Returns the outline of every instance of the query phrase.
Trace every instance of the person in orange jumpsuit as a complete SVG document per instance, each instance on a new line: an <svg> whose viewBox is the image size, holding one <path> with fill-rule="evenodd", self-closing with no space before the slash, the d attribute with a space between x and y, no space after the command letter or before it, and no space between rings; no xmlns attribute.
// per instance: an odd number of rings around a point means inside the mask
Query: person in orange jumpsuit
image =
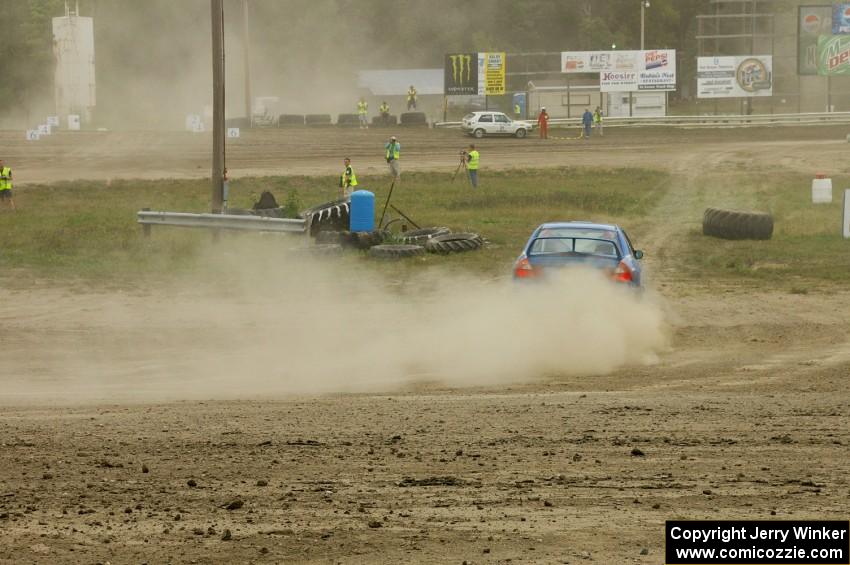
<svg viewBox="0 0 850 565"><path fill-rule="evenodd" d="M548 139L548 128L549 116L547 112L545 107L542 107L538 119L539 135L541 139Z"/></svg>

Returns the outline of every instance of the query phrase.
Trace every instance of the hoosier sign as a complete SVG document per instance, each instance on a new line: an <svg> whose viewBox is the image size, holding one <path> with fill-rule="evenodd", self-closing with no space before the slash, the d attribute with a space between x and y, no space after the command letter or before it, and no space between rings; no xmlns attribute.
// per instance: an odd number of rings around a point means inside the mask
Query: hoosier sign
<svg viewBox="0 0 850 565"><path fill-rule="evenodd" d="M663 91L674 91L676 87L676 50L658 50L630 51L607 51L561 52L561 72L570 74L579 73L598 73L600 78L600 87L602 92L630 92L654 90Z"/></svg>

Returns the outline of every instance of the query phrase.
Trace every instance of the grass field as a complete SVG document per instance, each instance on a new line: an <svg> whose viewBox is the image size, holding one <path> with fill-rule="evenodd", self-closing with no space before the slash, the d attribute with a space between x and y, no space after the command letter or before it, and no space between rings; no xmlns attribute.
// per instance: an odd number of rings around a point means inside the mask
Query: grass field
<svg viewBox="0 0 850 565"><path fill-rule="evenodd" d="M0 235L4 244L0 252L0 266L18 280L38 278L77 278L115 283L198 268L199 249L211 240L209 233L169 228L154 228L152 238L145 239L135 221L135 213L142 208L197 212L208 210L209 182L200 180L182 181L117 181L110 184L94 182L65 183L28 187L17 194L18 213L2 215ZM492 243L481 252L452 257L427 256L416 264L454 264L465 269L495 274L504 273L532 229L542 221L578 218L617 221L636 228L669 186L666 173L641 170L562 170L498 172L484 175L479 192L473 192L462 175L452 184L450 175L410 173L394 191L392 203L422 226L445 225L456 231L477 231ZM281 205L289 201L301 209L336 198L336 178L318 177L268 177L233 181L230 190L231 207L249 207L263 190L272 190ZM361 186L375 190L379 215L389 187L382 177L374 186L368 177L360 178ZM299 245L300 240L282 241L282 250Z"/></svg>
<svg viewBox="0 0 850 565"><path fill-rule="evenodd" d="M128 284L198 269L211 238L208 232L155 227L152 238L144 238L134 216L140 208L202 212L209 207L209 182L202 180L150 181L80 182L29 186L17 193L18 213L0 215L0 267L7 286L39 279L97 281L102 284ZM562 168L558 169L484 172L479 190L473 192L462 175L452 183L449 174L409 173L393 193L393 204L422 226L447 226L456 231L475 231L491 242L483 251L455 256L428 256L403 263L405 269L442 265L492 276L504 275L533 227L545 221L579 219L617 223L625 227L642 248L642 235L667 218L657 217L656 206L672 187L669 173L643 169ZM790 174L756 174L743 170L702 176L698 182L679 242L665 256L683 276L702 279L779 280L794 288L818 281L826 283L850 277L845 243L840 232L840 202L817 206L810 204L809 179ZM233 180L231 184L231 207L249 207L262 190L272 190L279 202L300 209L333 199L337 191L335 177L265 177ZM718 240L701 236L701 210L710 205L771 211L777 222L773 240L763 242ZM361 177L361 186L375 191L379 215L389 186L386 177ZM303 243L294 237L281 242L281 251ZM256 235L239 234L247 246ZM835 187L844 186L849 179L834 179ZM648 247L648 257L656 251Z"/></svg>
<svg viewBox="0 0 850 565"><path fill-rule="evenodd" d="M720 201L724 207L772 212L775 222L774 235L770 241L729 241L704 237L698 224L688 230L685 240L685 252L682 257L682 270L689 275L779 282L793 291L804 291L805 284L846 280L850 277L850 264L847 260L849 242L843 238L841 228L842 207L840 187L848 185L849 178L833 178L834 198L831 204L811 204L811 178L803 175L786 173L768 175L738 170L733 177L727 173L702 176L698 181L699 200L707 205Z"/></svg>

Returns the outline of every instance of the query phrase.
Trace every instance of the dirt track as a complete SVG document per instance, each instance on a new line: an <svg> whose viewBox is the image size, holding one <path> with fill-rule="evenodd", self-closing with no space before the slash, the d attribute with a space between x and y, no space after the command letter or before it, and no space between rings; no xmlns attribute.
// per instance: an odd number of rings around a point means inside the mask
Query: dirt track
<svg viewBox="0 0 850 565"><path fill-rule="evenodd" d="M186 562L431 563L583 563L661 563L664 522L670 518L847 519L850 461L850 398L845 383L850 369L849 294L843 287L806 295L698 287L680 280L669 258L650 263L672 327L671 347L655 365L622 368L604 376L559 376L506 386L451 388L423 383L381 393L205 402L203 380L175 386L181 371L133 352L194 343L187 356L214 356L216 343L201 346L203 337L224 335L176 314L173 328L162 328L147 304L156 289L126 294L73 293L59 289L8 292L0 305L0 373L7 379L0 451L0 563ZM727 131L680 134L626 132L582 146L575 142L484 140L482 153L508 167L598 162L603 145L606 165L664 165L676 175L674 187L653 213L659 227L641 238L654 257L674 257L676 237L688 225L660 221L699 204L691 182L703 171L738 160L754 168L779 166L803 172L845 161L846 141L814 141L824 133L813 128L772 134ZM67 154L60 137L36 148L0 139L0 149L20 177L36 182L57 180L69 167L81 176L203 176L207 141L176 136L163 146L144 136L93 134ZM365 161L382 134L354 131L351 147L339 145L324 130L299 140L261 131L230 150L230 168L243 174L336 172L333 159L345 151ZM422 167L450 167L463 140L449 132L400 134L406 158ZM100 375L94 404L76 405L60 385L79 365L61 365L63 357L92 359L111 370ZM134 402L128 391L141 387L172 402ZM135 315L96 316L105 302L114 310ZM266 143L271 149L260 159L248 154ZM224 508L238 499L242 507Z"/></svg>
<svg viewBox="0 0 850 565"><path fill-rule="evenodd" d="M846 163L846 128L842 126L703 130L637 129L609 128L604 138L594 138L588 142L572 139L536 139L490 138L477 141L485 168L540 167L579 165L675 168L679 159L706 152L722 152L729 156L729 164L754 162L805 171L850 171ZM24 142L22 132L0 132L0 154L14 170L17 185L79 179L156 178L193 178L210 176L211 135L176 132L63 132L35 142ZM350 130L302 129L245 131L243 137L227 142L227 166L232 177L294 174L298 175L337 174L343 157L351 156L359 174L384 173L383 145L390 132L386 130ZM402 170L442 170L450 173L456 164L458 151L474 140L454 130L403 129L393 130L402 144ZM553 135L573 136L573 130L554 130Z"/></svg>

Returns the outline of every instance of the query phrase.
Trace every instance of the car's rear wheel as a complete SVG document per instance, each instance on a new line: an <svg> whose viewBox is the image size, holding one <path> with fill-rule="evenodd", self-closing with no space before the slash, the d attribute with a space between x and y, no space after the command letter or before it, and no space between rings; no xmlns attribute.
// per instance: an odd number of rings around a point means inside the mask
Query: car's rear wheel
<svg viewBox="0 0 850 565"><path fill-rule="evenodd" d="M515 133L516 138L522 138L526 137L527 133L526 129L524 128L519 128Z"/></svg>
<svg viewBox="0 0 850 565"><path fill-rule="evenodd" d="M473 133L474 137L479 139L484 137L485 132L483 129L479 128L475 129Z"/></svg>

